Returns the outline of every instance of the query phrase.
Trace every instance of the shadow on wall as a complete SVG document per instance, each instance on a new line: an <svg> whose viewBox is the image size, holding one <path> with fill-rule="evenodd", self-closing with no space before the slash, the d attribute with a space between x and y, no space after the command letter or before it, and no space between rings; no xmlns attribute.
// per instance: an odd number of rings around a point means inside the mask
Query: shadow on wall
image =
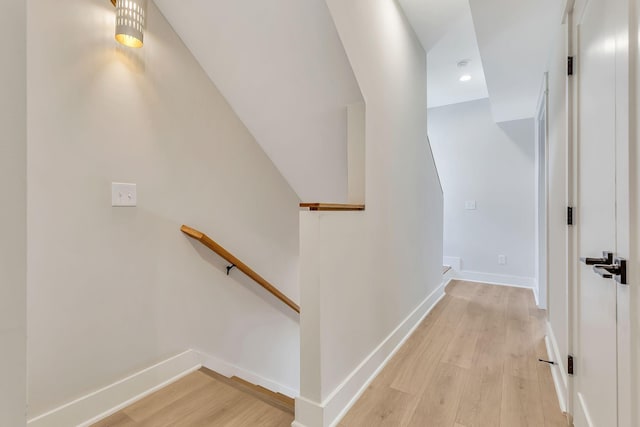
<svg viewBox="0 0 640 427"><path fill-rule="evenodd" d="M527 157L533 161L535 161L535 122L533 118L524 119L496 123L498 126L509 138Z"/></svg>

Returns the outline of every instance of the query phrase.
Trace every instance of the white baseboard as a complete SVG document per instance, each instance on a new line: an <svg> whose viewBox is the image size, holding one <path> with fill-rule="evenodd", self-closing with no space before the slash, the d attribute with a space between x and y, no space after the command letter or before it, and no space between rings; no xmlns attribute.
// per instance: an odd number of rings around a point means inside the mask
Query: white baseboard
<svg viewBox="0 0 640 427"><path fill-rule="evenodd" d="M127 377L96 391L29 420L26 425L30 427L47 427L74 426L83 427L88 426L116 412L194 371L201 367L201 362L197 353L191 350L184 352Z"/></svg>
<svg viewBox="0 0 640 427"><path fill-rule="evenodd" d="M190 349L105 387L29 420L26 427L69 427L73 426L82 427L87 427L111 415L162 388L199 369L203 366L226 376L236 376L250 382L289 396L296 396L298 392L293 389L262 377L256 374L233 365L199 351Z"/></svg>
<svg viewBox="0 0 640 427"><path fill-rule="evenodd" d="M490 273L478 272L462 270L463 271L456 271L454 276L456 279L468 281L484 283L496 285L501 285L534 289L536 288L536 279L529 277L505 275Z"/></svg>
<svg viewBox="0 0 640 427"><path fill-rule="evenodd" d="M551 325L547 320L546 324L547 334L545 338L545 342L547 349L548 356L557 364L551 366L551 371L554 384L560 407L563 412L567 412L567 405L566 398L568 394L568 377L566 371L564 360L559 351L559 348Z"/></svg>
<svg viewBox="0 0 640 427"><path fill-rule="evenodd" d="M327 427L335 427L367 388L373 380L419 325L426 316L444 295L444 287L447 280L442 283L411 313L399 324L397 328L381 342L321 404L301 397L296 398L296 420L291 426L298 427L314 427L318 426Z"/></svg>
<svg viewBox="0 0 640 427"><path fill-rule="evenodd" d="M595 427L591 417L586 405L583 394L581 393L577 393L578 400L578 404L576 408L576 412L574 420L574 425L581 427Z"/></svg>
<svg viewBox="0 0 640 427"><path fill-rule="evenodd" d="M445 288L448 283L448 282L454 279L456 274L454 269L452 268L451 268L442 276L443 282L445 284Z"/></svg>

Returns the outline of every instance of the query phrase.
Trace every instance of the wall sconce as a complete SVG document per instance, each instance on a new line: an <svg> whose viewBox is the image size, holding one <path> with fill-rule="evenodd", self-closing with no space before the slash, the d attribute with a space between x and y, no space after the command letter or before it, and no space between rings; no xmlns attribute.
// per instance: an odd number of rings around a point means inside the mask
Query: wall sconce
<svg viewBox="0 0 640 427"><path fill-rule="evenodd" d="M116 8L116 20L115 39L120 43L128 47L141 48L143 44L144 29L146 16L146 10L147 0L110 0Z"/></svg>

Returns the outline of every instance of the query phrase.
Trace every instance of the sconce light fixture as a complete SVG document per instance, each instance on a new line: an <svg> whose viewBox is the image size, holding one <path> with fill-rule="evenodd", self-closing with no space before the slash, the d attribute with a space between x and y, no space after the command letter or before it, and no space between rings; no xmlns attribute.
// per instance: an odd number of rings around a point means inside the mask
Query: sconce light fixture
<svg viewBox="0 0 640 427"><path fill-rule="evenodd" d="M128 47L141 48L143 44L144 29L146 16L146 10L147 0L110 0L116 8L116 22L115 37L118 42Z"/></svg>

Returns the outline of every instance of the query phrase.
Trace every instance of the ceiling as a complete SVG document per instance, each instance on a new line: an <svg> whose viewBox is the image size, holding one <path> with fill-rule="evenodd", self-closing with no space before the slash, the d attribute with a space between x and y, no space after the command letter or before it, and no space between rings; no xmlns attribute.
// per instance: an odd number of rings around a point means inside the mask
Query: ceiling
<svg viewBox="0 0 640 427"><path fill-rule="evenodd" d="M559 29L564 8L564 0L470 0L470 4L476 31L478 44L484 67L494 118L497 122L534 117L538 102L553 40Z"/></svg>
<svg viewBox="0 0 640 427"><path fill-rule="evenodd" d="M407 17L418 36L424 48L427 52L450 30L451 24L459 19L468 7L468 0L398 0L404 10Z"/></svg>
<svg viewBox="0 0 640 427"><path fill-rule="evenodd" d="M563 0L399 0L410 22L428 53L428 101L430 107L468 101L489 96L494 120L498 122L534 117L552 42L556 32L548 30L558 28L564 4ZM466 83L458 82L461 72L455 64L462 59L471 59L466 71L473 79Z"/></svg>
<svg viewBox="0 0 640 427"><path fill-rule="evenodd" d="M302 200L312 202L347 202L347 104L362 101L362 96L324 0L271 0L267 1L245 0L155 0L156 4L263 149Z"/></svg>
<svg viewBox="0 0 640 427"><path fill-rule="evenodd" d="M427 58L427 91L428 107L431 108L489 97L480 53L477 45L473 21L470 9L467 5L456 20L450 25L449 30L440 40L435 43L428 53ZM464 75L470 76L471 80L464 82L460 82L460 77ZM463 60L469 62L465 67L459 67L458 63Z"/></svg>

